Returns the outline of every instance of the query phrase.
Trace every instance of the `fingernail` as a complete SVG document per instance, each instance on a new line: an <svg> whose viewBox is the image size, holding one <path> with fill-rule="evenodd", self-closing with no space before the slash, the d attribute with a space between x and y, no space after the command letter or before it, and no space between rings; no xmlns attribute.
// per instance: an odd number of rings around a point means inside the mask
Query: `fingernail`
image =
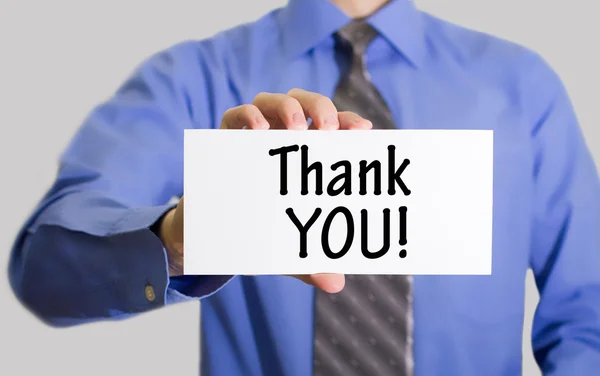
<svg viewBox="0 0 600 376"><path fill-rule="evenodd" d="M333 114L333 113L327 115L324 120L324 124L329 127L338 127L339 125L338 117L337 114Z"/></svg>
<svg viewBox="0 0 600 376"><path fill-rule="evenodd" d="M267 129L269 128L269 124L265 118L261 116L257 116L255 119L256 122L259 129Z"/></svg>
<svg viewBox="0 0 600 376"><path fill-rule="evenodd" d="M306 129L307 127L307 123L304 114L300 112L297 112L293 114L292 119L294 124L293 125L295 129Z"/></svg>

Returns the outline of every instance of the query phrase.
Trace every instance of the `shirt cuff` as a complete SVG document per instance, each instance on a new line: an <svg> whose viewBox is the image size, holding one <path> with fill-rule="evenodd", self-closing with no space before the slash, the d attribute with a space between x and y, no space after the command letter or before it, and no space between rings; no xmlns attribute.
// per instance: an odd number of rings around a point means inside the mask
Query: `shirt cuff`
<svg viewBox="0 0 600 376"><path fill-rule="evenodd" d="M234 276L214 275L216 276L205 275L201 276L188 276L172 277L168 278L168 282L157 284L156 288L162 288L161 300L164 305L171 304L204 298L209 296L215 293L227 284ZM114 227L113 232L118 233L132 231L142 228L150 229L163 215L176 206L176 204L172 204L148 208L140 208L132 209ZM158 236L155 234L156 239L158 240L164 256L164 266L168 277L168 260L166 252Z"/></svg>

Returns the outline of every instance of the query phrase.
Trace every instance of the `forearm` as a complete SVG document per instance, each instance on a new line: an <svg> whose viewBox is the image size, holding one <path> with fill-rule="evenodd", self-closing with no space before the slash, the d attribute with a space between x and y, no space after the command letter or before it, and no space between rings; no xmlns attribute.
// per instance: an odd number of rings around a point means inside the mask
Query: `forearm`
<svg viewBox="0 0 600 376"><path fill-rule="evenodd" d="M600 350L591 348L590 344L586 343L584 339L573 338L565 341L553 348L550 355L550 359L560 359L560 362L555 362L549 361L545 363L542 368L544 376L566 376L579 375L584 376L588 375L591 376L596 375L600 367Z"/></svg>
<svg viewBox="0 0 600 376"><path fill-rule="evenodd" d="M600 284L583 285L579 288L574 289L571 294L553 297L550 293L546 298L542 297L534 319L533 346L535 356L544 376L595 375L600 369Z"/></svg>
<svg viewBox="0 0 600 376"><path fill-rule="evenodd" d="M23 303L43 320L53 325L75 325L82 321L107 319L147 311L165 304L165 290L168 283L164 253L160 244L152 233L141 230L113 236L100 237L80 232L75 232L59 226L52 225L41 227L27 237L21 250L25 256L19 264L14 267L18 282L14 283L15 291Z"/></svg>
<svg viewBox="0 0 600 376"><path fill-rule="evenodd" d="M69 326L91 321L122 318L161 307L168 304L206 296L222 286L230 278L208 277L197 277L187 284L172 284L168 272L168 260L161 239L149 228L171 207L125 208L89 193L77 193L68 195L44 208L25 229L14 246L10 269L11 280L14 291L24 305L48 324L58 326ZM182 293L173 286L181 286ZM76 214L69 208L77 208Z"/></svg>
<svg viewBox="0 0 600 376"><path fill-rule="evenodd" d="M165 289L168 283L167 264L163 248L159 239L148 228L169 207L139 208L129 208L93 193L84 191L53 195L44 202L23 229L13 249L10 268L11 280L14 291L25 305L44 320L52 324L57 320L65 322L71 319L83 320L108 318L152 309L164 303ZM155 295L153 299L146 299L146 286L150 286Z"/></svg>

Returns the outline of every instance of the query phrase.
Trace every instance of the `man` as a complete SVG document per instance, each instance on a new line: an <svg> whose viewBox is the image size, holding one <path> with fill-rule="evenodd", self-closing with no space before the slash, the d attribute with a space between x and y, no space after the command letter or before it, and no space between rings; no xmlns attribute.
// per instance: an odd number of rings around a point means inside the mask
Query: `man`
<svg viewBox="0 0 600 376"><path fill-rule="evenodd" d="M10 267L11 284L22 302L50 325L67 326L111 318L122 318L190 299L202 299L202 375L461 375L520 375L525 272L533 268L541 298L535 317L532 340L536 359L546 375L596 375L600 369L600 183L564 86L550 67L536 54L512 43L453 25L421 12L409 0L291 0L287 7L272 12L256 22L234 28L206 40L182 43L154 56L142 64L112 98L94 109L62 156L56 182L22 230L14 246ZM299 276L182 276L183 198L175 208L169 198L182 196L183 129L188 128L306 129L310 129L429 128L494 129L494 169L493 276L353 276L327 275Z"/></svg>

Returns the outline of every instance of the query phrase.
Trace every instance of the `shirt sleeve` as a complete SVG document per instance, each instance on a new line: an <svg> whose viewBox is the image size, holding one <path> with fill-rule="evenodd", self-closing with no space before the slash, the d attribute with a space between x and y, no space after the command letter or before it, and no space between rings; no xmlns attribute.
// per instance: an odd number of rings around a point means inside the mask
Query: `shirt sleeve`
<svg viewBox="0 0 600 376"><path fill-rule="evenodd" d="M536 58L529 75L531 87L524 93L529 104L527 108L531 117L536 119L532 133L535 153L535 161L533 175L535 182L531 265L533 270L540 295L540 301L534 317L532 339L534 355L544 374L548 376L595 375L600 369L600 188L597 169L583 135L566 90L558 76L541 58Z"/></svg>
<svg viewBox="0 0 600 376"><path fill-rule="evenodd" d="M169 279L166 252L160 240L150 228L170 207L170 199L181 195L183 182L183 134L186 127L210 127L214 124L209 104L218 93L209 90L210 72L220 72L215 59L210 63L199 59L199 49L184 43L151 57L141 64L112 97L92 111L61 156L56 180L18 235L12 250L9 267L9 277L13 290L22 303L41 319L53 326L69 326L91 321L123 318L173 303L208 296L224 285L231 276L189 276Z"/></svg>

